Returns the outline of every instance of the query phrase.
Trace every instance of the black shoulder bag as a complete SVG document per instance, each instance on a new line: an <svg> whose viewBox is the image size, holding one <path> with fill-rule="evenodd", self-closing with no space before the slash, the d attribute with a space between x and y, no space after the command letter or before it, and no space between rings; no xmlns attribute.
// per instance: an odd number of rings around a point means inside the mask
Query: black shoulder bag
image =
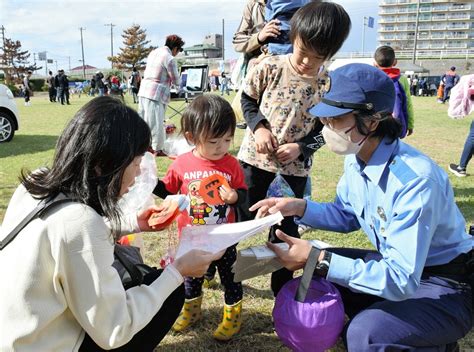
<svg viewBox="0 0 474 352"><path fill-rule="evenodd" d="M114 249L114 262L112 265L118 272L125 289L140 285L144 282L144 278L146 274L157 271L157 269L144 264L142 257L138 248L131 246L126 246L115 244ZM69 202L74 202L74 200L69 198L64 198L60 199L43 199L38 204L9 234L0 242L0 251L4 249L8 244L12 242L22 229L31 221L37 217L42 217L46 212L48 210L57 205Z"/></svg>

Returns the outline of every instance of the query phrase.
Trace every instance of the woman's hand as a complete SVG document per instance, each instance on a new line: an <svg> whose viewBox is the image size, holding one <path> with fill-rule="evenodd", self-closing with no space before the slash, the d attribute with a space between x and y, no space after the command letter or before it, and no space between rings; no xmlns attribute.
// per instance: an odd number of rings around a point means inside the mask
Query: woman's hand
<svg viewBox="0 0 474 352"><path fill-rule="evenodd" d="M257 213L256 218L261 218L267 215L276 213L280 211L284 217L289 216L296 216L301 217L304 215L306 208L306 200L302 199L294 198L270 198L258 202L253 205L249 208L250 211L254 211L258 209Z"/></svg>
<svg viewBox="0 0 474 352"><path fill-rule="evenodd" d="M262 30L258 33L257 38L260 44L263 44L267 39L272 37L275 38L279 36L280 34L279 26L280 22L277 18L266 23Z"/></svg>
<svg viewBox="0 0 474 352"><path fill-rule="evenodd" d="M219 189L219 194L221 199L227 204L231 205L236 203L238 199L238 195L236 191L233 189L229 187L222 185Z"/></svg>
<svg viewBox="0 0 474 352"><path fill-rule="evenodd" d="M152 205L146 209L141 211L137 213L137 219L138 225L141 231L156 231L158 230L152 227L148 224L148 220L153 213L158 213L164 210L164 208L161 204L160 206Z"/></svg>
<svg viewBox="0 0 474 352"><path fill-rule="evenodd" d="M268 242L267 246L276 253L278 259L283 265L286 269L293 271L303 268L305 265L312 247L310 243L306 240L290 237L278 229L276 232L277 237L285 242L289 245L289 250L283 250L274 244Z"/></svg>
<svg viewBox="0 0 474 352"><path fill-rule="evenodd" d="M268 129L260 123L254 132L255 143L257 152L263 154L270 154L274 152L278 147L278 142L276 138L269 129Z"/></svg>
<svg viewBox="0 0 474 352"><path fill-rule="evenodd" d="M300 146L296 143L285 143L287 144L283 144L278 147L275 154L277 158L280 163L285 164L293 161L297 159L301 153Z"/></svg>
<svg viewBox="0 0 474 352"><path fill-rule="evenodd" d="M195 277L202 277L206 272L212 262L221 258L225 252L225 249L215 254L210 253L202 250L193 249L175 260L172 265L180 272L182 276Z"/></svg>

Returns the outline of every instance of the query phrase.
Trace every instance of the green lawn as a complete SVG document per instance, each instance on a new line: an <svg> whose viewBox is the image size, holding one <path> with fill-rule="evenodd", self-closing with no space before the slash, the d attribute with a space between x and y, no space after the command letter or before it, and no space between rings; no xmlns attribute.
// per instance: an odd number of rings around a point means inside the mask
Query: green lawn
<svg viewBox="0 0 474 352"><path fill-rule="evenodd" d="M249 280L244 283L244 318L242 332L228 344L217 343L210 336L220 320L223 301L223 290L205 290L205 297L203 302L204 318L192 331L182 335L168 334L157 351L212 351L216 350L235 351L241 350L262 351L287 351L272 331L271 316L274 301L269 286L269 275ZM71 97L71 106L49 103L47 96L42 93L32 98L32 106L24 107L21 99L17 100L21 117L21 129L10 143L0 144L0 221L2 220L9 200L18 184L18 176L22 168L31 170L51 163L57 138L67 122L80 107L90 99L84 95L80 98ZM405 140L431 157L445 169L450 162L458 162L471 120L452 120L446 115L447 106L436 103L435 98L415 97L414 101L416 117L414 135ZM313 186L312 195L315 201L329 201L333 199L338 178L341 174L343 159L324 148L316 153L312 175ZM470 169L472 176L458 179L450 173L450 177L454 190L457 203L468 224L474 224L474 165ZM312 231L304 235L305 238L317 238L338 246L359 247L371 247L364 235L360 232L343 235L319 231ZM166 248L168 236L166 232L146 234L146 261L156 264ZM266 236L262 234L239 244L239 248L264 243ZM461 342L462 350L474 349L474 332L472 332ZM162 177L171 161L161 157L158 161L158 174ZM237 130L234 144L231 152L236 155L243 135L242 130ZM182 108L183 102L172 102L172 106L178 109ZM176 115L170 120L179 126L179 116ZM342 344L338 344L334 350L343 352ZM125 101L132 106L131 99L127 96Z"/></svg>

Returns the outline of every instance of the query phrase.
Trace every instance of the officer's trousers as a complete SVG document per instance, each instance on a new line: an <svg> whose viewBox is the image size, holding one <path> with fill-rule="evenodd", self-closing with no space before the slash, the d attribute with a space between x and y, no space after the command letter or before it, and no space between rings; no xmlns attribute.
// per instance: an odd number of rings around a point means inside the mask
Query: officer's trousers
<svg viewBox="0 0 474 352"><path fill-rule="evenodd" d="M431 275L424 272L418 289L411 298L401 301L391 301L375 296L353 292L347 288L336 285L340 292L344 303L345 311L350 318L344 330L344 342L348 351L450 351L450 346L463 337L471 330L473 321L472 290L469 284ZM348 257L364 259L364 261L381 259L381 255L377 252L364 250L340 248L329 251Z"/></svg>

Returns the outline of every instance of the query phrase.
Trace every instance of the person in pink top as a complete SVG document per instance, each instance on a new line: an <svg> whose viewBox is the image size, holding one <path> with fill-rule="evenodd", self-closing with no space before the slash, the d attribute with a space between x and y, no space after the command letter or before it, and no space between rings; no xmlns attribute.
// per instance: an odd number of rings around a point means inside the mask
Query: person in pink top
<svg viewBox="0 0 474 352"><path fill-rule="evenodd" d="M181 120L181 131L188 142L196 146L189 152L178 156L169 168L164 178L158 182L153 193L164 199L167 195L180 193L188 196L190 204L185 214L178 217L178 231L187 226L202 226L236 222L236 208L246 203L247 187L244 181L244 175L237 159L228 153L236 127L236 118L231 105L223 98L213 94L197 97L184 113ZM227 249L222 257L211 264L216 266L225 292L225 302L222 321L212 336L218 340L225 341L230 340L240 329L243 290L240 282L234 282L234 275L231 269L236 259L236 244ZM181 332L201 318L201 312L203 277L185 277L185 304L181 314L173 326L173 330ZM215 199L208 199L200 190L201 182L207 182L206 178L213 175L219 175L227 181L228 185L223 184L215 189L220 195Z"/></svg>
<svg viewBox="0 0 474 352"><path fill-rule="evenodd" d="M174 58L178 53L183 51L184 42L181 37L174 35L169 35L166 39L165 46L155 49L148 55L146 68L144 73L144 77L141 83L138 95L139 99L139 106L138 111L141 117L146 121L152 132L152 147L156 152L158 156L164 156L163 149L165 138L164 122L165 118L165 111L170 99L170 89L171 85L180 85L180 78L176 61Z"/></svg>

